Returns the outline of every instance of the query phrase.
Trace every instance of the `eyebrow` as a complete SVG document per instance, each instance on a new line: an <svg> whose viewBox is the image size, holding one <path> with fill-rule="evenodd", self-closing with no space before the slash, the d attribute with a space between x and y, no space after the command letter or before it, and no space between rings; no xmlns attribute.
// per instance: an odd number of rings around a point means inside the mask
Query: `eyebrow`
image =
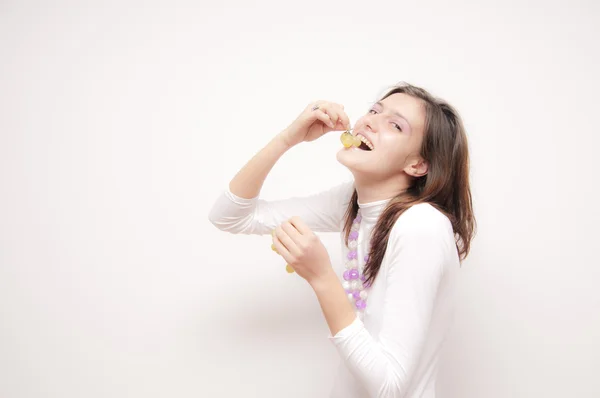
<svg viewBox="0 0 600 398"><path fill-rule="evenodd" d="M411 130L412 130L412 127L409 122L407 118L397 111L392 111L393 114L405 120ZM385 107L382 102L378 101L373 105L378 105L385 109Z"/></svg>

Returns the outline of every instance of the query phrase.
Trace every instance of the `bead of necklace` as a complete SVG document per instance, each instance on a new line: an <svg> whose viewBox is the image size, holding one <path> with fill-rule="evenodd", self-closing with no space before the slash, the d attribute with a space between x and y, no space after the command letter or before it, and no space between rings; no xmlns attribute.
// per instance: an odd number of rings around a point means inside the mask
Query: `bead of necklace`
<svg viewBox="0 0 600 398"><path fill-rule="evenodd" d="M365 275L360 270L357 251L360 225L362 218L359 208L356 218L353 221L348 239L348 250L342 284L347 294L348 298L360 315L364 315L364 310L366 309L368 293L367 290L370 286L366 281ZM364 257L363 271L368 260L368 253Z"/></svg>

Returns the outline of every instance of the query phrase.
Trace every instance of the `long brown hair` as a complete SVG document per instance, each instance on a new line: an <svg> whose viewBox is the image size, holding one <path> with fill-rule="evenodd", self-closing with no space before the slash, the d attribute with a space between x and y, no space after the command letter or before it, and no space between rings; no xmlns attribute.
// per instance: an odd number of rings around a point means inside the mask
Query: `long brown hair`
<svg viewBox="0 0 600 398"><path fill-rule="evenodd" d="M424 89L403 82L396 85L387 91L380 100L397 93L403 93L422 100L425 105L425 118L424 137L419 154L428 162L428 174L414 179L412 185L405 191L392 198L380 216L373 230L368 261L364 269L365 283L371 284L377 275L386 250L391 230L397 219L410 207L419 203L429 203L448 217L452 225L455 236L456 245L461 261L467 257L470 249L470 243L475 233L476 221L473 213L469 179L469 159L467 139L463 123L457 111L446 102L433 96ZM358 196L355 189L345 214L344 234L347 245L353 220L358 212Z"/></svg>

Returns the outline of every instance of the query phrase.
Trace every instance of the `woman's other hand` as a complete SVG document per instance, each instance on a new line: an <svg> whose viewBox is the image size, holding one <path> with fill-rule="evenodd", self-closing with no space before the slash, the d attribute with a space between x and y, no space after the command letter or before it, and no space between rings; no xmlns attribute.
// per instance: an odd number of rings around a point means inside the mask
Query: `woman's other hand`
<svg viewBox="0 0 600 398"><path fill-rule="evenodd" d="M332 271L331 261L328 252L318 236L304 223L300 217L294 216L288 221L284 222L273 231L273 244L276 250L296 272L300 276L311 284L316 281L328 276Z"/></svg>

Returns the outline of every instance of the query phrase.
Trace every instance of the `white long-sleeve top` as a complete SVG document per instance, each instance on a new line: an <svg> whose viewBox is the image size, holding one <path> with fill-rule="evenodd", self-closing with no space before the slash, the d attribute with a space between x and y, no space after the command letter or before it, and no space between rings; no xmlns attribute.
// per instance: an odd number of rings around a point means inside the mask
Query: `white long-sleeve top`
<svg viewBox="0 0 600 398"><path fill-rule="evenodd" d="M424 203L413 206L402 214L393 226L379 273L368 291L367 306L362 319L358 317L348 326L329 338L339 353L341 360L330 398L395 397L434 397L440 349L451 324L454 304L455 279L460 264L451 223L445 215L429 204ZM313 195L270 201L257 197L250 199L237 197L227 187L217 199L209 214L209 220L221 230L237 234L267 235L276 227L293 216L299 216L315 232L340 232L342 259L346 258L348 252L342 231L344 222L343 217L354 189L353 181L347 181ZM389 199L368 203L359 203L362 216L359 232L358 259L362 259L367 252L373 228ZM341 272L345 268L335 266L342 282Z"/></svg>

